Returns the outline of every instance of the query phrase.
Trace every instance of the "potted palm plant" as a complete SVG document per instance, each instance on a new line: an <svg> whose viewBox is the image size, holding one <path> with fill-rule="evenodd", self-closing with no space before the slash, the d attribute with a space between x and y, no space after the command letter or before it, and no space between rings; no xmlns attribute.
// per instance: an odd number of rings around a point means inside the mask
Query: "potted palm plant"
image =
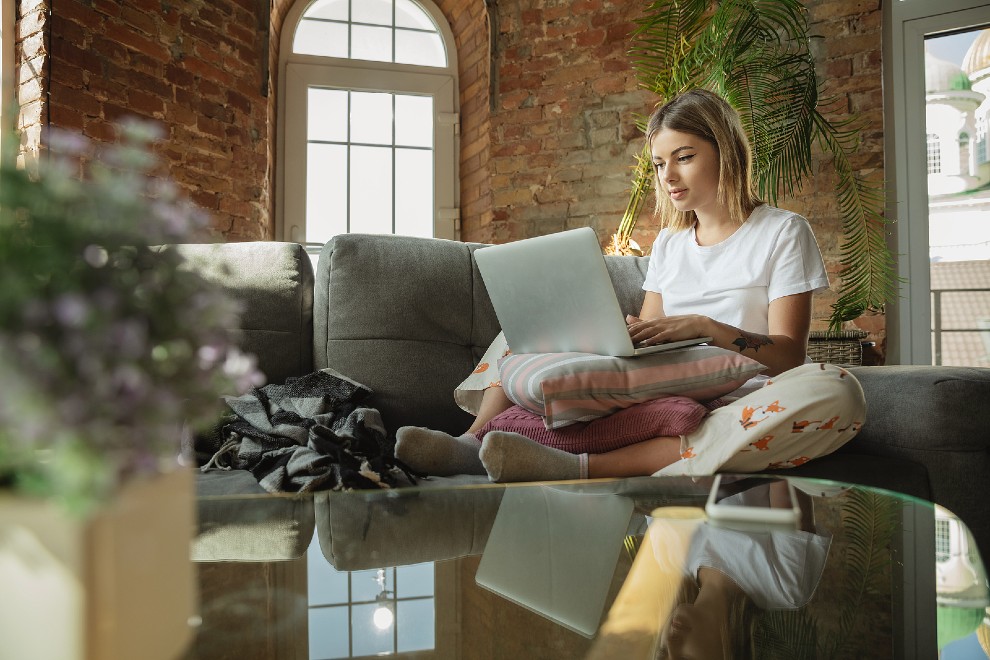
<svg viewBox="0 0 990 660"><path fill-rule="evenodd" d="M894 259L886 244L886 219L883 214L884 194L881 184L868 180L852 168L850 157L859 145L860 125L854 116L835 118L833 100L823 98L812 52L806 10L801 0L656 0L648 5L633 34L631 57L642 86L658 95L660 103L690 88L705 87L720 94L739 112L754 151L754 174L761 196L773 204L782 194L792 194L812 172L814 143L832 156L836 177L835 189L843 224L844 239L840 245L841 285L829 321L829 331L840 332L842 325L869 310L879 310L896 294L897 282ZM616 254L636 253L639 247L630 239L640 211L652 186L651 158L647 144L636 163L629 203L608 250Z"/></svg>
<svg viewBox="0 0 990 660"><path fill-rule="evenodd" d="M52 133L47 142L49 157L34 171L16 167L12 153L3 155L0 170L0 372L5 376L0 404L0 539L0 580L7 594L0 603L0 637L11 657L112 658L175 657L191 633L187 621L195 612L194 577L188 555L194 519L191 468L180 465L181 430L207 424L220 414L220 394L242 392L259 380L252 360L236 350L239 309L217 287L187 268L171 245L199 238L209 225L206 217L157 174L150 126L133 123L122 126L122 144L97 148L75 135Z"/></svg>

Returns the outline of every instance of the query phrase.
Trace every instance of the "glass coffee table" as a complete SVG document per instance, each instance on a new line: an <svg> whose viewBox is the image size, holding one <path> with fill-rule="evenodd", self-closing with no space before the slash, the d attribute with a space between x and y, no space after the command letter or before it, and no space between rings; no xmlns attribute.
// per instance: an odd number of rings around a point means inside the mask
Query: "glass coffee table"
<svg viewBox="0 0 990 660"><path fill-rule="evenodd" d="M642 478L509 485L428 483L420 487L375 491L325 492L306 497L258 495L200 497L200 533L193 545L200 590L199 614L186 659L331 659L393 655L406 658L637 658L718 657L797 658L984 658L987 638L987 575L968 530L952 514L931 504L891 492L810 479L791 479L790 502L784 479L768 485L746 475L723 484L734 501L769 502L795 516L721 516L706 513L712 478Z"/></svg>

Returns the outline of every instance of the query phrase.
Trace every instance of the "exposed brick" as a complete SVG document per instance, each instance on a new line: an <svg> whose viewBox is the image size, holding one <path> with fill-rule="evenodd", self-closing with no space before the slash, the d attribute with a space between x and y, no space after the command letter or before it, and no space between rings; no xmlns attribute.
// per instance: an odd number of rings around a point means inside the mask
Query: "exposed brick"
<svg viewBox="0 0 990 660"><path fill-rule="evenodd" d="M164 103L162 98L157 95L137 89L129 89L127 97L128 106L133 109L145 115L155 116L160 118L164 112Z"/></svg>
<svg viewBox="0 0 990 660"><path fill-rule="evenodd" d="M158 21L156 15L151 15L132 5L125 5L121 11L120 18L128 25L138 30L149 37L153 37L158 35Z"/></svg>
<svg viewBox="0 0 990 660"><path fill-rule="evenodd" d="M107 38L115 40L127 47L166 63L170 58L170 52L164 45L152 40L128 27L120 24L111 24L106 27L106 34Z"/></svg>
<svg viewBox="0 0 990 660"><path fill-rule="evenodd" d="M625 205L628 171L642 138L633 121L633 113L647 113L655 100L639 87L626 53L630 34L645 5L611 0L435 0L453 30L458 47L461 124L460 181L463 239L501 242L556 228L590 224L604 240L613 230ZM51 22L52 121L80 128L100 139L111 139L111 122L128 110L159 117L171 136L162 150L169 176L214 216L213 226L229 239L265 238L273 234L274 171L278 60L283 20L294 0L271 0L271 30L266 44L258 28L257 0L178 1L174 0L64 0L53 5L56 16ZM858 109L870 123L855 165L882 176L882 114L879 0L806 0L814 31L826 37L815 45L819 71L828 82L828 92L837 95L836 116ZM23 100L31 99L20 114L28 143L36 137L38 122L48 115L43 95L48 53L44 31L46 2L24 0L17 28L23 60L16 79ZM809 212L831 272L837 273L836 254L841 225L833 194L829 159L816 151L815 166L820 173L793 198L780 201ZM634 237L647 247L657 230L645 211ZM261 97L263 47L267 46L269 97ZM494 59L489 53L489 12L494 13L497 45ZM489 73L494 73L497 93L490 100ZM827 317L830 291L816 315Z"/></svg>

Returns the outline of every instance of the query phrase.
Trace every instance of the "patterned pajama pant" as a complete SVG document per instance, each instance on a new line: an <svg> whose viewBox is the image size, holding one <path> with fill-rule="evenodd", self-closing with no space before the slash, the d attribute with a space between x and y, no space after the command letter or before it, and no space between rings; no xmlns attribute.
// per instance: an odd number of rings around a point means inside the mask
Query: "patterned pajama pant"
<svg viewBox="0 0 990 660"><path fill-rule="evenodd" d="M859 432L865 419L866 406L861 386L852 374L841 367L825 364L804 364L770 379L764 387L712 412L694 432L681 437L681 459L655 474L666 476L678 475L685 476L709 475L718 472L753 472L798 466L814 458L831 453L850 440Z"/></svg>

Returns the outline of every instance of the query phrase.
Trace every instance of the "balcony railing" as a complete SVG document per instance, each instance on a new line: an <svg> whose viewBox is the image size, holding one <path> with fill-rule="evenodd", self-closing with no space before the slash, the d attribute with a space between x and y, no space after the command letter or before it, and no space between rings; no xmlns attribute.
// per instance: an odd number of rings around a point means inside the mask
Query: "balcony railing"
<svg viewBox="0 0 990 660"><path fill-rule="evenodd" d="M977 327L962 327L942 328L943 321L942 316L943 309L942 300L943 294L952 293L990 293L990 288L957 288L953 289L940 289L931 291L933 307L933 361L935 365L941 365L943 360L943 333L979 333L986 348L985 359L990 357L990 318L975 321Z"/></svg>

